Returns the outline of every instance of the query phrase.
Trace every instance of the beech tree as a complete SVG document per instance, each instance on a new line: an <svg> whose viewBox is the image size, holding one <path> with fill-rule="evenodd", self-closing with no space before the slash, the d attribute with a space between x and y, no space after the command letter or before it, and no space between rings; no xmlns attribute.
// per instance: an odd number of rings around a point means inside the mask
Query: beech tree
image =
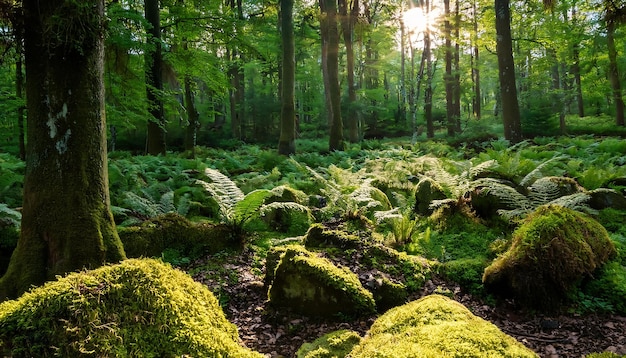
<svg viewBox="0 0 626 358"><path fill-rule="evenodd" d="M278 147L278 153L285 155L294 154L296 149L295 143L295 53L293 15L293 0L280 0L280 13L281 19L280 24L282 48L281 104L281 129Z"/></svg>
<svg viewBox="0 0 626 358"><path fill-rule="evenodd" d="M125 255L111 215L107 175L106 132L104 105L103 65L105 23L104 18L104 0L23 0L27 103L27 162L25 175L21 235L5 276L0 279L0 298L13 298L30 288L64 273L84 268L94 268L108 262L114 262L124 259Z"/></svg>

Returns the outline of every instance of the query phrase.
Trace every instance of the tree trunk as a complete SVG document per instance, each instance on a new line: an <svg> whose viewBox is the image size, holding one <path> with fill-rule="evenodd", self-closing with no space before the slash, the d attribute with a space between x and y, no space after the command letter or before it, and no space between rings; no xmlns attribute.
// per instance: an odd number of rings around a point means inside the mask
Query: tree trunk
<svg viewBox="0 0 626 358"><path fill-rule="evenodd" d="M324 11L321 15L326 23L327 33L327 65L328 78L327 97L330 101L330 108L332 115L332 122L330 126L329 150L333 151L338 150L344 150L343 125L341 115L341 97L339 81L338 64L339 31L337 21L337 5L336 0L321 0L324 4Z"/></svg>
<svg viewBox="0 0 626 358"><path fill-rule="evenodd" d="M584 103L582 90L582 86L580 66L580 41L579 36L576 36L573 43L572 48L573 63L571 67L571 71L574 78L575 87L577 104L578 114L581 118L585 116L584 111ZM578 23L577 10L575 4L572 8L572 25L576 28L578 27Z"/></svg>
<svg viewBox="0 0 626 358"><path fill-rule="evenodd" d="M473 57L472 76L474 85L474 89L473 112L475 118L479 120L481 119L481 112L482 102L480 80L480 74L479 65L480 63L478 39L478 16L477 11L476 0L474 0L472 4L473 12L473 27L474 31L473 36L474 45L473 46Z"/></svg>
<svg viewBox="0 0 626 358"><path fill-rule="evenodd" d="M445 53L445 72L444 76L446 105L447 129L448 136L454 136L456 124L455 122L454 97L454 80L452 72L452 58L453 58L451 37L452 35L452 26L450 20L450 0L444 0L444 14L445 18L444 23Z"/></svg>
<svg viewBox="0 0 626 358"><path fill-rule="evenodd" d="M454 24L455 32L455 41L454 64L454 109L455 131L461 133L461 85L460 76L461 72L460 65L460 29L461 25L460 8L459 0L455 0L455 20Z"/></svg>
<svg viewBox="0 0 626 358"><path fill-rule="evenodd" d="M293 13L293 8L294 0L280 0L280 4L282 51L281 101L281 129L278 147L278 154L285 155L295 154L296 150L295 139L295 51Z"/></svg>
<svg viewBox="0 0 626 358"><path fill-rule="evenodd" d="M105 263L122 260L125 256L111 213L108 188L103 70L104 42L104 0L88 0L81 2L25 0L23 4L26 23L25 32L26 85L28 109L27 132L28 138L21 235L5 276L0 281L0 299L16 297L34 285L39 285L64 273L84 268L92 269Z"/></svg>
<svg viewBox="0 0 626 358"><path fill-rule="evenodd" d="M147 34L148 38L149 48L145 53L146 67L146 86L149 111L152 118L148 121L147 130L147 153L153 155L166 154L165 125L165 120L163 104L161 97L163 89L161 40L159 0L145 0L145 17L150 27Z"/></svg>
<svg viewBox="0 0 626 358"><path fill-rule="evenodd" d="M429 25L428 23L424 32L424 53L423 55L426 60L426 83L424 103L424 108L427 131L427 138L434 138L434 125L432 115L432 83L433 71ZM428 20L430 9L429 0L425 0L425 6L426 10L425 13Z"/></svg>
<svg viewBox="0 0 626 358"><path fill-rule="evenodd" d="M17 57L16 64L16 97L20 100L24 99L23 92L24 86L23 63L23 46L24 28L21 23L17 23L14 28L15 33L16 53ZM18 127L19 155L20 159L24 161L26 158L25 135L24 130L24 118L25 106L21 105L18 109ZM17 20L17 22L21 22L23 20Z"/></svg>
<svg viewBox="0 0 626 358"><path fill-rule="evenodd" d="M185 131L184 150L190 151L191 157L195 157L195 148L197 140L197 131L199 124L199 116L195 106L192 85L192 79L190 75L185 75L184 82L184 90L185 106L188 122Z"/></svg>
<svg viewBox="0 0 626 358"><path fill-rule="evenodd" d="M505 140L506 139L514 143L520 142L522 138L521 124L519 106L515 81L515 66L513 58L511 30L510 25L510 17L509 0L495 0L496 26L497 37L496 50L498 59L499 77Z"/></svg>
<svg viewBox="0 0 626 358"><path fill-rule="evenodd" d="M620 77L617 61L617 54L614 37L616 25L615 20L607 20L607 42L609 58L609 78L611 83L613 100L615 104L616 114L616 125L621 126L625 126L624 109L624 102L622 96Z"/></svg>
<svg viewBox="0 0 626 358"><path fill-rule="evenodd" d="M350 142L355 143L360 140L359 131L359 116L355 107L357 98L356 93L354 55L353 37L354 31L354 25L358 18L359 0L353 0L350 12L348 12L347 0L339 0L339 6L341 18L344 41L346 48L347 85L348 87L348 116L347 120L348 130L348 135Z"/></svg>

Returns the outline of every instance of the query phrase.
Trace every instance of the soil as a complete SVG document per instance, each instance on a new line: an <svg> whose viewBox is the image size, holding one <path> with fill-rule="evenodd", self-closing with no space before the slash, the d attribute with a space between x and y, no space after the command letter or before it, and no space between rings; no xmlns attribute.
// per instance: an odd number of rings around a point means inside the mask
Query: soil
<svg viewBox="0 0 626 358"><path fill-rule="evenodd" d="M353 321L334 321L322 320L295 314L283 310L277 311L267 305L267 295L263 283L263 278L255 264L252 251L246 250L238 256L229 258L227 268L237 273L236 283L225 284L213 279L215 273L198 271L209 258L196 261L186 268L195 269L194 279L206 285L214 292L226 292L229 298L224 308L227 318L238 327L242 344L264 354L267 358L288 357L296 357L296 352L303 343L312 341L326 333L341 329L353 330L364 336L376 317L366 317ZM498 303L495 307L487 304L465 292L455 283L433 280L427 282L422 291L410 298L412 300L436 292L447 292L453 298L464 305L476 315L491 322L535 352L541 357L554 358L581 358L590 353L607 351L626 356L626 316L592 314L582 315L572 313L553 315L545 315L521 310L509 301Z"/></svg>

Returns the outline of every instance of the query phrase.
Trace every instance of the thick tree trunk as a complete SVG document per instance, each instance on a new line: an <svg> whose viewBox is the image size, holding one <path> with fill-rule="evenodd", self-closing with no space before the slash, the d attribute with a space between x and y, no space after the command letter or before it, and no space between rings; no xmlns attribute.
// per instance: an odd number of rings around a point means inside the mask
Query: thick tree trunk
<svg viewBox="0 0 626 358"><path fill-rule="evenodd" d="M23 45L24 29L21 23L16 25L14 30L15 32L16 54L17 56L15 72L16 70L16 97L21 100L24 98L23 92L24 86L23 63ZM25 107L21 105L18 109L18 126L19 156L21 160L25 160L26 158L25 136L24 127L24 117Z"/></svg>
<svg viewBox="0 0 626 358"><path fill-rule="evenodd" d="M496 48L498 60L499 77L505 140L506 139L514 143L520 142L522 138L521 124L519 106L515 81L515 66L513 57L511 32L510 23L510 17L509 0L495 0L496 25L497 39Z"/></svg>
<svg viewBox="0 0 626 358"><path fill-rule="evenodd" d="M426 60L426 80L425 89L424 108L427 131L427 138L434 138L434 125L432 115L432 100L433 96L432 91L432 84L433 70L431 48L430 30L429 30L427 25L424 35L424 53L423 55ZM430 10L429 7L429 0L426 0L425 4L427 17Z"/></svg>
<svg viewBox="0 0 626 358"><path fill-rule="evenodd" d="M95 268L107 262L117 262L125 257L112 217L108 190L103 72L104 0L88 0L80 2L25 0L23 4L26 19L25 36L26 80L28 111L27 131L28 139L21 236L6 273L0 281L0 298L15 297L31 287L70 271L86 268Z"/></svg>
<svg viewBox="0 0 626 358"><path fill-rule="evenodd" d="M480 73L479 66L480 62L478 40L478 18L476 0L474 0L472 4L473 12L473 27L474 31L473 36L473 57L472 76L474 87L473 112L475 118L479 120L481 117L481 112L482 102L480 80Z"/></svg>
<svg viewBox="0 0 626 358"><path fill-rule="evenodd" d="M455 131L460 133L462 129L461 126L461 85L460 76L461 72L460 65L460 25L461 27L460 7L459 0L455 0L455 20L454 24L455 32L455 41L454 64L454 107L455 127Z"/></svg>
<svg viewBox="0 0 626 358"><path fill-rule="evenodd" d="M444 24L445 52L445 71L444 75L446 106L447 128L448 136L454 136L456 127L455 123L454 98L454 79L452 73L452 58L453 58L451 37L452 26L450 20L450 0L444 0L444 13L445 17Z"/></svg>
<svg viewBox="0 0 626 358"><path fill-rule="evenodd" d="M336 0L323 0L325 12L321 14L326 23L327 33L327 65L328 78L327 97L330 101L330 108L332 115L332 122L330 126L329 146L329 150L333 151L338 150L344 150L343 126L341 114L341 95L339 81L338 64L339 32L337 21L337 5Z"/></svg>
<svg viewBox="0 0 626 358"><path fill-rule="evenodd" d="M296 153L295 134L296 130L295 125L295 46L293 16L293 8L294 0L280 0L281 22L282 56L281 95L281 129L278 147L278 153L282 155L289 155Z"/></svg>
<svg viewBox="0 0 626 358"><path fill-rule="evenodd" d="M149 112L152 118L148 121L147 128L147 142L146 149L148 154L155 155L166 153L165 126L165 120L163 104L161 96L163 90L161 40L159 0L145 0L145 17L150 27L148 31L148 41L151 46L145 53L146 65L146 87Z"/></svg>
<svg viewBox="0 0 626 358"><path fill-rule="evenodd" d="M615 104L616 114L616 125L621 126L625 126L624 109L624 102L622 96L622 92L620 78L617 61L617 54L614 37L616 24L614 20L607 20L607 42L609 58L609 78L611 83L613 100Z"/></svg>

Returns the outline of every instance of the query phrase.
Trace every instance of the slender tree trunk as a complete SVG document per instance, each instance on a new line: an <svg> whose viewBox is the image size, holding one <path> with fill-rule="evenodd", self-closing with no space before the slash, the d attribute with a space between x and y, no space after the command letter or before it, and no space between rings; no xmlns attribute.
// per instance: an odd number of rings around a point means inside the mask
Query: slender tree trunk
<svg viewBox="0 0 626 358"><path fill-rule="evenodd" d="M451 35L452 37L452 26L450 20L451 13L450 12L450 0L444 0L444 14L445 18L444 23L445 53L445 72L444 76L446 105L447 129L448 136L455 136L455 129L456 125L454 105L454 80L452 72L452 61L453 57Z"/></svg>
<svg viewBox="0 0 626 358"><path fill-rule="evenodd" d="M433 70L431 48L431 44L429 24L428 23L424 32L424 57L426 60L426 83L424 103L424 108L427 131L427 138L434 138L434 125L432 115L432 84ZM427 19L430 11L430 5L429 0L425 0L425 6L426 10L425 12Z"/></svg>
<svg viewBox="0 0 626 358"><path fill-rule="evenodd" d="M187 114L187 118L188 122L185 131L185 135L184 146L185 150L190 151L191 157L195 157L195 149L197 138L197 131L199 124L199 116L195 106L192 84L192 79L190 75L185 75L184 82L184 89L185 107Z"/></svg>
<svg viewBox="0 0 626 358"><path fill-rule="evenodd" d="M480 62L480 56L478 42L478 17L476 0L472 1L473 17L473 35L472 39L473 43L473 55L472 76L474 87L473 112L475 118L479 120L481 119L481 115L482 99L480 81L480 72L479 68Z"/></svg>
<svg viewBox="0 0 626 358"><path fill-rule="evenodd" d="M455 32L455 41L454 64L454 111L455 127L455 131L459 133L461 132L461 96L460 73L461 73L460 66L460 25L461 27L460 18L460 7L459 0L455 0L455 20L454 24Z"/></svg>
<svg viewBox="0 0 626 358"><path fill-rule="evenodd" d="M332 121L330 125L329 150L333 151L338 150L344 150L343 125L341 115L341 95L339 81L338 64L339 32L337 20L337 0L320 0L321 7L323 20L326 24L327 37L326 41L327 45L327 60L326 65L328 77L327 98L330 102L330 108Z"/></svg>
<svg viewBox="0 0 626 358"><path fill-rule="evenodd" d="M95 268L107 262L117 262L125 256L110 210L107 171L103 68L104 44L104 0L88 0L68 6L64 0L24 0L23 5L26 22L25 33L26 86L28 109L27 132L28 138L21 235L5 276L0 281L0 299L14 298L34 285L39 285L64 273L84 268Z"/></svg>
<svg viewBox="0 0 626 358"><path fill-rule="evenodd" d="M615 34L616 24L614 20L607 20L606 24L607 26L607 42L609 58L609 78L611 83L613 100L615 104L616 114L616 125L621 126L625 126L624 109L624 101L623 101L620 77L617 61L617 54L614 36Z"/></svg>
<svg viewBox="0 0 626 358"><path fill-rule="evenodd" d="M294 0L280 0L280 6L282 50L282 61L281 92L281 129L278 147L278 153L282 155L289 155L296 153L295 136L296 131L295 124L295 46L293 16L293 8Z"/></svg>
<svg viewBox="0 0 626 358"><path fill-rule="evenodd" d="M499 77L505 140L506 139L510 141L516 143L522 140L521 121L515 81L515 64L513 58L512 39L511 34L509 0L495 0L496 26L497 37L496 50L498 59Z"/></svg>
<svg viewBox="0 0 626 358"><path fill-rule="evenodd" d="M354 25L357 19L358 15L359 4L358 0L353 0L350 12L348 10L347 0L339 0L339 8L343 35L346 48L347 81L348 91L348 116L347 120L348 130L348 137L351 143L355 143L360 140L359 131L359 115L355 108L357 97L356 92L354 56L354 43L353 39L354 33Z"/></svg>
<svg viewBox="0 0 626 358"><path fill-rule="evenodd" d="M153 155L166 154L165 125L165 118L162 97L161 99L163 88L160 18L159 0L145 0L145 17L150 27L148 31L148 41L151 47L145 52L146 64L146 83L149 112L152 118L148 121L147 128L147 153Z"/></svg>
<svg viewBox="0 0 626 358"><path fill-rule="evenodd" d="M584 102L582 90L582 86L580 66L580 61L579 54L580 50L578 41L573 46L573 64L571 68L572 75L574 76L576 95L578 115L581 118L585 116L584 106Z"/></svg>

